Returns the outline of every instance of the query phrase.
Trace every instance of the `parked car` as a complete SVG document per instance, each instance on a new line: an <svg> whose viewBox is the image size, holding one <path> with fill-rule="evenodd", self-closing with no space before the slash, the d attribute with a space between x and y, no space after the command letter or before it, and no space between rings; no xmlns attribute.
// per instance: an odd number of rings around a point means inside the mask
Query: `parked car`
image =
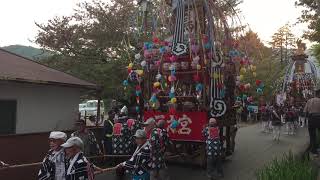
<svg viewBox="0 0 320 180"><path fill-rule="evenodd" d="M85 102L86 103L79 104L79 111L81 115L81 117L88 116L86 117L91 116L97 116L97 112L98 100L89 100ZM104 117L105 112L104 109L104 103L102 100L100 103L100 111L101 117Z"/></svg>
<svg viewBox="0 0 320 180"><path fill-rule="evenodd" d="M79 104L79 112L82 118L83 117L85 116L85 113L87 105L86 103L81 103L83 104Z"/></svg>

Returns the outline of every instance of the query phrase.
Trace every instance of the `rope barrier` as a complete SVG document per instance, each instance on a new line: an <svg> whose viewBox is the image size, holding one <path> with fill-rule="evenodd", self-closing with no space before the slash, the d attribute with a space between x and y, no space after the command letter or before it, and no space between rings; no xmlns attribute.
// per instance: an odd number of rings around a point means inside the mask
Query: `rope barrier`
<svg viewBox="0 0 320 180"><path fill-rule="evenodd" d="M15 168L20 168L24 167L37 166L42 164L42 162L38 162L34 163L21 164L17 165L12 165L1 167L0 166L0 170L10 169ZM90 159L95 159L108 157L111 158L127 158L132 156L130 155L102 155L98 156L92 156L87 158Z"/></svg>
<svg viewBox="0 0 320 180"><path fill-rule="evenodd" d="M0 167L0 171L3 170L16 168L20 168L33 166L37 166L42 164L42 162L37 162L35 163L31 163L15 165L11 165L2 167ZM94 156L88 157L88 159L92 159L105 158L128 158L132 156L133 155L101 155L99 156ZM174 156L170 156L166 157L166 160L172 159L183 156L181 155L172 155ZM106 170L102 172L108 172L116 169L116 167L112 167L114 168L109 168L103 169Z"/></svg>

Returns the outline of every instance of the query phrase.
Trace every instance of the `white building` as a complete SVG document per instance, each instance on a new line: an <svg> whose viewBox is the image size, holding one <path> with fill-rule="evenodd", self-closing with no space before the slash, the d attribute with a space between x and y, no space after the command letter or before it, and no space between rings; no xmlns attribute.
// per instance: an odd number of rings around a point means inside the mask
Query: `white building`
<svg viewBox="0 0 320 180"><path fill-rule="evenodd" d="M78 105L80 101L80 94L89 91L98 89L95 84L87 82L67 74L42 65L4 50L0 49L0 134L16 134L27 133L46 132L54 130L69 130L73 128L78 115Z"/></svg>

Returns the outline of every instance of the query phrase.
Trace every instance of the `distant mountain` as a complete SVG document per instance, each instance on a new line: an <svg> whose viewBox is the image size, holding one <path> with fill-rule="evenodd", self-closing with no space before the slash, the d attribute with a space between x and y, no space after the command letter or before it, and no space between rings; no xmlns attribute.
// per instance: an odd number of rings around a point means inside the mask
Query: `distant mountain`
<svg viewBox="0 0 320 180"><path fill-rule="evenodd" d="M30 46L16 45L12 45L8 46L2 47L1 48L11 52L27 58L34 60L40 60L51 55L50 52L42 50L42 49L35 48Z"/></svg>

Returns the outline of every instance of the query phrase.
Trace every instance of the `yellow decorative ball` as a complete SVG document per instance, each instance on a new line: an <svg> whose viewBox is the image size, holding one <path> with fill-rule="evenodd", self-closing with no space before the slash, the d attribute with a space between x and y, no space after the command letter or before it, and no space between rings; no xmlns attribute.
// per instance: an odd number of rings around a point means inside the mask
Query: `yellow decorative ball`
<svg viewBox="0 0 320 180"><path fill-rule="evenodd" d="M142 70L138 70L136 71L139 76L142 76L144 73L144 71Z"/></svg>
<svg viewBox="0 0 320 180"><path fill-rule="evenodd" d="M257 73L255 72L253 72L253 77L256 77L257 75Z"/></svg>
<svg viewBox="0 0 320 180"><path fill-rule="evenodd" d="M161 87L159 86L161 85L160 82L155 82L154 85L155 88Z"/></svg>
<svg viewBox="0 0 320 180"><path fill-rule="evenodd" d="M241 74L245 74L247 71L245 68L241 68L240 71Z"/></svg>
<svg viewBox="0 0 320 180"><path fill-rule="evenodd" d="M257 66L252 66L252 71L255 72L257 68L255 67Z"/></svg>
<svg viewBox="0 0 320 180"><path fill-rule="evenodd" d="M177 99L176 98L172 98L171 101L171 103L175 104L177 101Z"/></svg>
<svg viewBox="0 0 320 180"><path fill-rule="evenodd" d="M201 65L198 64L197 66L197 70L201 70Z"/></svg>
<svg viewBox="0 0 320 180"><path fill-rule="evenodd" d="M214 79L218 79L219 77L218 73L213 73L213 77Z"/></svg>
<svg viewBox="0 0 320 180"><path fill-rule="evenodd" d="M243 81L244 77L244 75L240 75L240 81Z"/></svg>
<svg viewBox="0 0 320 180"><path fill-rule="evenodd" d="M131 68L133 67L133 63L129 63L128 67Z"/></svg>

